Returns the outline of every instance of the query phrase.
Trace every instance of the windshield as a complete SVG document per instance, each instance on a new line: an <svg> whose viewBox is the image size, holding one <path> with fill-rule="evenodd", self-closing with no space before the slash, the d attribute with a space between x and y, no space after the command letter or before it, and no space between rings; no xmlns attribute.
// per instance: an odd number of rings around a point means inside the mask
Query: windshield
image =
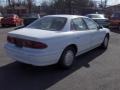
<svg viewBox="0 0 120 90"><path fill-rule="evenodd" d="M66 24L67 18L59 17L44 17L42 18L37 20L31 24L26 27L29 28L39 29L46 30L52 30L50 31L54 30L53 31L61 30L64 26Z"/></svg>
<svg viewBox="0 0 120 90"><path fill-rule="evenodd" d="M104 15L88 15L88 17L93 18L105 18Z"/></svg>

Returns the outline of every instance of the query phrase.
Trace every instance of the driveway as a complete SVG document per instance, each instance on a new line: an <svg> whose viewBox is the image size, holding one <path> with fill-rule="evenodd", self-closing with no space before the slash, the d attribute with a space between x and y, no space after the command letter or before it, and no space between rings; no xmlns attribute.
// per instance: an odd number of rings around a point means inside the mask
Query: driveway
<svg viewBox="0 0 120 90"><path fill-rule="evenodd" d="M6 41L7 32L13 30L13 28L0 28L0 90L47 90L45 89L52 90L120 90L120 34L117 30L113 30L111 33L111 37L109 46L107 50L106 51L102 50L99 48L97 48L91 51L76 58L76 61L74 65L71 69L67 70L63 70L59 68L55 65L46 67L41 67L25 66L8 58L4 51L3 46Z"/></svg>

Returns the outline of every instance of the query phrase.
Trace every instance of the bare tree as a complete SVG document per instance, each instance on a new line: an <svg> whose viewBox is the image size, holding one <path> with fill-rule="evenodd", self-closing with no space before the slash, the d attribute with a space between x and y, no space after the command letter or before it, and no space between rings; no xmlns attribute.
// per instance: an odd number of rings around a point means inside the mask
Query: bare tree
<svg viewBox="0 0 120 90"><path fill-rule="evenodd" d="M100 8L101 7L103 9L107 7L108 0L101 0Z"/></svg>
<svg viewBox="0 0 120 90"><path fill-rule="evenodd" d="M108 0L105 0L105 9L107 6Z"/></svg>
<svg viewBox="0 0 120 90"><path fill-rule="evenodd" d="M88 7L93 7L93 5L94 5L92 0L53 0L52 6L54 6L54 9L57 9L55 10L61 13L65 13L74 14L74 12L80 12L80 10L81 10Z"/></svg>
<svg viewBox="0 0 120 90"><path fill-rule="evenodd" d="M11 0L8 0L8 4L10 7L11 3Z"/></svg>
<svg viewBox="0 0 120 90"><path fill-rule="evenodd" d="M32 7L34 2L34 0L26 0L27 2L29 13L33 12L32 11Z"/></svg>

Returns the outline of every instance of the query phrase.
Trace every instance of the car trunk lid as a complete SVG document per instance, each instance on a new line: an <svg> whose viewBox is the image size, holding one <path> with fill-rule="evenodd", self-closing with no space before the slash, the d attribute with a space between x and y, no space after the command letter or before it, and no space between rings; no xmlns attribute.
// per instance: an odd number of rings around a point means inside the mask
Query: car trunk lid
<svg viewBox="0 0 120 90"><path fill-rule="evenodd" d="M26 28L22 28L24 29L21 29L9 32L8 35L8 36L12 36L13 37L25 39L37 41L46 39L51 38L57 36L59 36L58 31L51 31L36 29Z"/></svg>

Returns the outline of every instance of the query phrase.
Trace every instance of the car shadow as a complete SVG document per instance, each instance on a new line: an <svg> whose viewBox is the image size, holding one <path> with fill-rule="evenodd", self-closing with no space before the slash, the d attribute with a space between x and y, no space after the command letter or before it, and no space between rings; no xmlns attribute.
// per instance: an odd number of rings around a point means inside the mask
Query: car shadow
<svg viewBox="0 0 120 90"><path fill-rule="evenodd" d="M68 76L76 71L77 70L82 68L80 67L83 67L90 68L90 67L89 63L99 56L105 52L105 51L99 48L97 48L85 54L81 55L77 57L75 62L72 68L70 69L66 69L68 70L61 69L55 65L44 67L37 67L31 66L25 67L27 66L22 66L22 64L15 62L8 65L4 66L0 68L0 90L44 90L48 88L61 80Z"/></svg>

